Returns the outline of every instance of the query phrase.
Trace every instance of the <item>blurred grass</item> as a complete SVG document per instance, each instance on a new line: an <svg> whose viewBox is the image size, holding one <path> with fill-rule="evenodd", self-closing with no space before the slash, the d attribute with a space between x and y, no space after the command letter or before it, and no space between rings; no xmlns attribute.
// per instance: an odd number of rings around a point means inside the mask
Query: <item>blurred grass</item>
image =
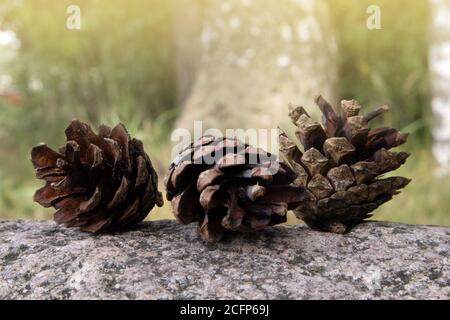
<svg viewBox="0 0 450 320"><path fill-rule="evenodd" d="M428 66L428 51L429 1L425 0L357 0L329 0L333 25L338 29L337 40L339 49L336 58L339 73L338 92L340 97L357 99L363 106L377 106L388 104L392 111L384 116L377 122L401 128L415 123L415 130L412 145L422 145L430 143L430 131L431 121L429 71ZM369 16L365 10L371 5L378 5L381 10L381 30L369 30L366 26L366 21Z"/></svg>
<svg viewBox="0 0 450 320"><path fill-rule="evenodd" d="M22 104L16 105L0 100L0 218L23 218L46 219L51 217L52 210L42 208L32 202L32 194L42 183L34 179L29 153L33 145L44 141L54 148L62 145L64 128L72 118L77 117L95 126L101 123L113 125L119 122L125 123L131 134L142 140L162 180L170 155L168 139L179 110L175 104L175 81L174 76L170 0L128 0L125 5L122 0L48 0L16 1L6 0L0 3L0 28L14 30L21 44L13 62L1 66L13 77L11 88L22 96ZM413 6L409 0L328 0L339 50L335 58L339 73L338 92L340 97L357 99L369 108L388 103L392 110L378 124L396 126L412 134L405 149L413 154L404 167L394 173L412 178L413 182L398 196L375 212L375 219L414 223L450 225L450 179L437 178L433 174L435 163L430 154L430 96L427 57L428 0L415 0ZM78 4L82 9L82 30L72 31L65 29L66 9L69 4ZM374 4L382 8L382 30L370 30L366 29L367 7ZM170 204L166 202L163 208L155 208L149 219L171 218ZM296 219L290 216L289 223L297 223Z"/></svg>
<svg viewBox="0 0 450 320"><path fill-rule="evenodd" d="M450 226L450 178L436 176L434 170L436 163L427 150L416 150L408 160L408 164L401 168L391 175L399 175L412 178L412 182L405 189L402 193L394 198L394 200L379 208L373 219L394 221L407 223L426 224L434 224Z"/></svg>

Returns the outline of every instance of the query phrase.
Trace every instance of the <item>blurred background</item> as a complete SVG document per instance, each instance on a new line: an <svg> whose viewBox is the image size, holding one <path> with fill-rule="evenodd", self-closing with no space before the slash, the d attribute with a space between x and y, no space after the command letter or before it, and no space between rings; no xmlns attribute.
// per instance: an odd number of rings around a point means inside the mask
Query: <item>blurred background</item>
<svg viewBox="0 0 450 320"><path fill-rule="evenodd" d="M378 121L377 125L395 126L410 134L409 142L403 148L414 154L396 174L412 178L413 182L394 200L378 209L375 219L410 223L450 225L450 45L450 0L231 0L227 1L211 0L0 0L0 218L48 219L53 212L33 203L32 195L42 182L35 180L29 153L33 145L44 141L52 147L63 145L65 128L71 119L77 118L96 126L101 123L113 125L120 121L126 124L131 134L142 140L162 179L170 158L170 134L175 127L191 127L194 119L202 119L208 127L272 128L279 124L288 131L287 106L288 102L303 105L313 112L312 95L321 93L336 105L342 99L356 99L368 109L388 103L391 111ZM151 212L150 219L171 218L170 203Z"/></svg>

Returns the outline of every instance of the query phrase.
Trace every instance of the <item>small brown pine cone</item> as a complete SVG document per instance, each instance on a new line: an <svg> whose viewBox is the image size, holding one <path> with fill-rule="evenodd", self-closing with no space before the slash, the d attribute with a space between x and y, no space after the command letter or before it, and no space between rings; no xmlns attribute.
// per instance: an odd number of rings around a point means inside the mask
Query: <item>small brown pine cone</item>
<svg viewBox="0 0 450 320"><path fill-rule="evenodd" d="M199 234L208 242L215 242L221 240L224 230L247 232L258 230L281 223L286 222L286 213L298 205L305 197L304 187L289 185L295 178L293 172L286 166L277 162L274 156L260 149L252 147L236 139L204 136L182 151L170 166L169 172L165 180L168 201L172 201L173 213L179 222L185 224L197 221Z"/></svg>
<svg viewBox="0 0 450 320"><path fill-rule="evenodd" d="M289 116L297 127L296 136L303 147L303 151L281 131L279 136L280 154L298 176L294 184L306 187L309 199L301 203L293 212L313 229L338 233L343 233L371 216L371 212L384 203L388 201L411 181L405 177L391 177L382 179L381 175L399 168L410 157L408 153L387 151L406 142L408 136L393 128L369 128L370 121L388 110L387 106L381 107L363 116L359 115L361 107L356 100L342 101L342 114L337 113L322 96L316 96L315 101L323 114L322 122L323 126L313 120L302 107L291 108Z"/></svg>
<svg viewBox="0 0 450 320"><path fill-rule="evenodd" d="M155 205L162 206L163 202L161 193L157 189L157 175L148 156L144 151L142 142L136 139L131 139L125 127L121 123L112 129L104 125L100 126L97 134L86 124L74 119L65 131L67 142L58 152L51 149L46 144L41 144L33 148L31 154L32 162L36 171L36 177L47 182L44 187L36 191L33 199L44 207L53 207L57 210L53 217L55 221L68 227L78 227L83 231L95 233L108 233L127 228L142 221Z"/></svg>

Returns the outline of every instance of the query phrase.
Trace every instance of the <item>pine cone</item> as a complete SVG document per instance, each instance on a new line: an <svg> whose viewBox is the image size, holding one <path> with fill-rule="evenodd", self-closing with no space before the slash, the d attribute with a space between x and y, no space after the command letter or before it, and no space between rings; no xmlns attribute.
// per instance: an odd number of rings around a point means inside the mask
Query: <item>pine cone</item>
<svg viewBox="0 0 450 320"><path fill-rule="evenodd" d="M387 151L406 142L408 135L401 133L393 128L381 128L371 129L367 126L370 121L388 110L386 105L363 116L359 116L360 106L355 100L341 102L343 114L339 114L320 96L316 96L315 101L323 114L322 125L313 121L302 107L291 108L289 116L297 127L296 134L304 148L304 153L281 130L279 138L280 154L298 175L295 184L307 187L309 197L293 212L313 229L338 233L343 233L370 216L371 212L384 203L388 201L411 181L402 177L392 177L381 179L380 175L399 168L409 156L409 153Z"/></svg>
<svg viewBox="0 0 450 320"><path fill-rule="evenodd" d="M235 139L204 136L182 151L171 164L165 180L168 201L172 201L173 213L179 222L185 224L197 221L199 234L208 242L215 242L221 240L224 230L247 232L258 230L281 223L286 222L286 213L298 205L305 195L302 187L288 185L295 179L294 173L284 164L279 165L274 156L258 148L254 148Z"/></svg>
<svg viewBox="0 0 450 320"><path fill-rule="evenodd" d="M74 120L65 131L67 142L58 152L51 149L45 144L41 144L33 148L31 154L33 164L36 170L36 177L46 181L45 186L35 192L34 200L45 207L53 207L57 210L53 217L55 221L68 227L78 227L84 231L95 233L108 233L129 227L143 220L155 204L161 207L163 203L161 194L157 189L157 175L148 156L144 151L142 142L136 139L131 139L125 128L121 123L112 129L104 125L100 126L98 136L87 124Z"/></svg>

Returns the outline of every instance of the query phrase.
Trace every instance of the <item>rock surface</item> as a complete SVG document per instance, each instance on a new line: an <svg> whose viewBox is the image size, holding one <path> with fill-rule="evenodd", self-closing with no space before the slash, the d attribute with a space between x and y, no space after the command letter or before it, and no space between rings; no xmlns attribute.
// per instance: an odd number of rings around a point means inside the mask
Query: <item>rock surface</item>
<svg viewBox="0 0 450 320"><path fill-rule="evenodd" d="M19 221L0 221L0 299L213 299L413 299L450 299L449 258L450 229L444 227L416 226L379 222L365 223L344 236L311 231L304 226L275 227L256 234L235 235L218 244L207 245L197 237L194 226L181 226L172 221L145 222L129 232L113 235L92 236L78 231L65 229L51 222Z"/></svg>

